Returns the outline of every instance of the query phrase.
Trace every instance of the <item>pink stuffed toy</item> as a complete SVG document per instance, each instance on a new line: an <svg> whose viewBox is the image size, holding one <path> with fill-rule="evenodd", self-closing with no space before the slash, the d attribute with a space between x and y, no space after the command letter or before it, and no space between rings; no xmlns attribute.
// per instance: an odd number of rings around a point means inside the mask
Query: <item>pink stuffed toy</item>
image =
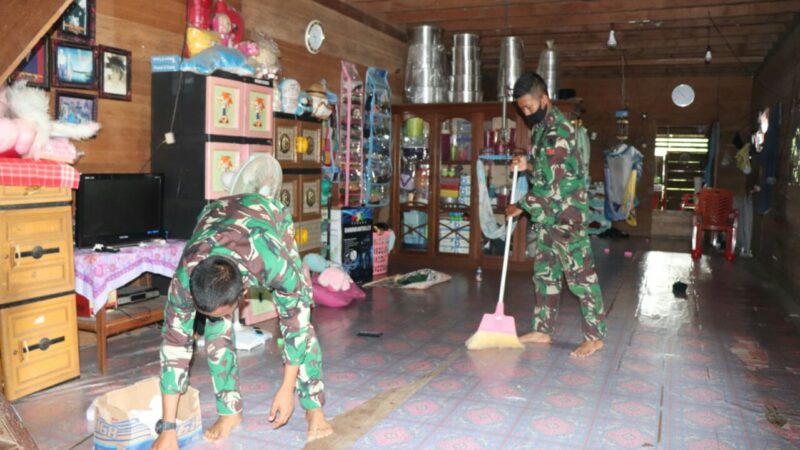
<svg viewBox="0 0 800 450"><path fill-rule="evenodd" d="M7 88L0 88L0 156L40 159L50 159L61 162L74 163L78 156L78 152L68 139L84 139L94 136L101 126L94 122L75 124L51 120L49 111L50 99L46 92L27 86L27 82L20 81Z"/></svg>
<svg viewBox="0 0 800 450"><path fill-rule="evenodd" d="M352 280L347 273L337 267L329 267L322 272L318 277L313 277L313 297L316 303L326 306L338 308L347 306L355 299L364 299L366 295Z"/></svg>
<svg viewBox="0 0 800 450"><path fill-rule="evenodd" d="M214 15L211 23L212 29L220 34L222 44L229 47L235 47L242 39L244 31L244 26L242 17L234 8L230 6L223 0L217 0L214 6Z"/></svg>

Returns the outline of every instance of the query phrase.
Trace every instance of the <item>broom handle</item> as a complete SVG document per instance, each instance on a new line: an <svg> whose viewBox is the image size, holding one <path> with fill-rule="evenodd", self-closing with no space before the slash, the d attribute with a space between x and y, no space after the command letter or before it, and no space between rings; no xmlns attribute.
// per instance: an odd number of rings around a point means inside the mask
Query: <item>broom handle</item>
<svg viewBox="0 0 800 450"><path fill-rule="evenodd" d="M510 248L510 244L512 233L512 228L514 217L509 215L507 222L507 227L505 244L503 266L501 276L501 282L498 303L498 308L502 306L504 302L504 297ZM514 165L511 195L510 199L508 201L511 205L514 200L516 192L518 175L518 166Z"/></svg>

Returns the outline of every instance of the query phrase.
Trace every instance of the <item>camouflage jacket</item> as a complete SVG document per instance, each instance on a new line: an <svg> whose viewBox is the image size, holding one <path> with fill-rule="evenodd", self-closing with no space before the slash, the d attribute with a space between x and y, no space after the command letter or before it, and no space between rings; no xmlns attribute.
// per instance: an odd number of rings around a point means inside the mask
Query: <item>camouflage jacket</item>
<svg viewBox="0 0 800 450"><path fill-rule="evenodd" d="M551 111L540 124L533 128L531 135L533 144L531 153L528 157L528 170L529 192L516 204L530 215L533 222L569 233L583 226L585 217L588 211L584 166L577 144L575 128L554 105Z"/></svg>
<svg viewBox="0 0 800 450"><path fill-rule="evenodd" d="M294 238L293 224L290 212L281 202L255 194L245 194L221 199L206 206L186 247L172 281L165 310L165 321L161 351L162 370L161 391L168 394L185 392L188 382L188 370L193 350L193 327L196 310L190 291L190 276L193 269L199 262L211 255L227 256L237 262L245 286L270 289L279 317L279 324L284 337L283 359L287 364L296 366L302 364L306 357L312 293L310 281L305 276Z"/></svg>

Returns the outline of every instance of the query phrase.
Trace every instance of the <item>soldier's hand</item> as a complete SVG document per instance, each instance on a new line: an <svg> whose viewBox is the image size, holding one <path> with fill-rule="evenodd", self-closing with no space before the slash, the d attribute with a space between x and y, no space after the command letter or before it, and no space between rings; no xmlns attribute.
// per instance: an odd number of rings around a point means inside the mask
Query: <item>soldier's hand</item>
<svg viewBox="0 0 800 450"><path fill-rule="evenodd" d="M273 429L277 429L285 425L289 420L293 412L294 404L294 392L293 388L287 388L281 387L275 396L269 416L269 422L273 422Z"/></svg>
<svg viewBox="0 0 800 450"><path fill-rule="evenodd" d="M508 205L506 209L506 216L509 217L516 217L522 214L523 210L520 208L514 205Z"/></svg>
<svg viewBox="0 0 800 450"><path fill-rule="evenodd" d="M150 450L178 450L179 448L177 436L177 432L174 430L166 430L161 433L153 443Z"/></svg>
<svg viewBox="0 0 800 450"><path fill-rule="evenodd" d="M528 170L528 163L527 158L523 155L515 155L512 159L512 171L515 164L518 168L519 173L520 172L524 172Z"/></svg>

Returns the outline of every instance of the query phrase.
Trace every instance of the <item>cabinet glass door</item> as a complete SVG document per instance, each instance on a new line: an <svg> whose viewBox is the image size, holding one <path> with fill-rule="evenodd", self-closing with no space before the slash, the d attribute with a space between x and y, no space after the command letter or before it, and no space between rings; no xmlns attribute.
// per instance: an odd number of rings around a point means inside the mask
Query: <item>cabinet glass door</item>
<svg viewBox="0 0 800 450"><path fill-rule="evenodd" d="M400 143L401 143L399 182L399 198L401 221L401 248L405 250L416 250L423 251L427 250L429 236L428 223L430 196L430 123L420 117L412 116L405 119L402 126Z"/></svg>
<svg viewBox="0 0 800 450"><path fill-rule="evenodd" d="M478 185L481 190L478 195L479 201L480 219L483 225L481 229L481 254L502 257L505 243L505 227L507 223L505 215L505 209L510 200L512 177L510 162L510 151L513 146L503 142L514 142L514 122L509 119L509 129L507 138L503 140L502 117L496 117L484 122L484 147L479 158L482 166L478 173L481 178Z"/></svg>
<svg viewBox="0 0 800 450"><path fill-rule="evenodd" d="M472 122L462 118L453 118L445 120L441 123L439 137L440 159L439 184L438 182L439 193L438 235L437 248L439 253L450 254L470 254L470 210L472 182Z"/></svg>

